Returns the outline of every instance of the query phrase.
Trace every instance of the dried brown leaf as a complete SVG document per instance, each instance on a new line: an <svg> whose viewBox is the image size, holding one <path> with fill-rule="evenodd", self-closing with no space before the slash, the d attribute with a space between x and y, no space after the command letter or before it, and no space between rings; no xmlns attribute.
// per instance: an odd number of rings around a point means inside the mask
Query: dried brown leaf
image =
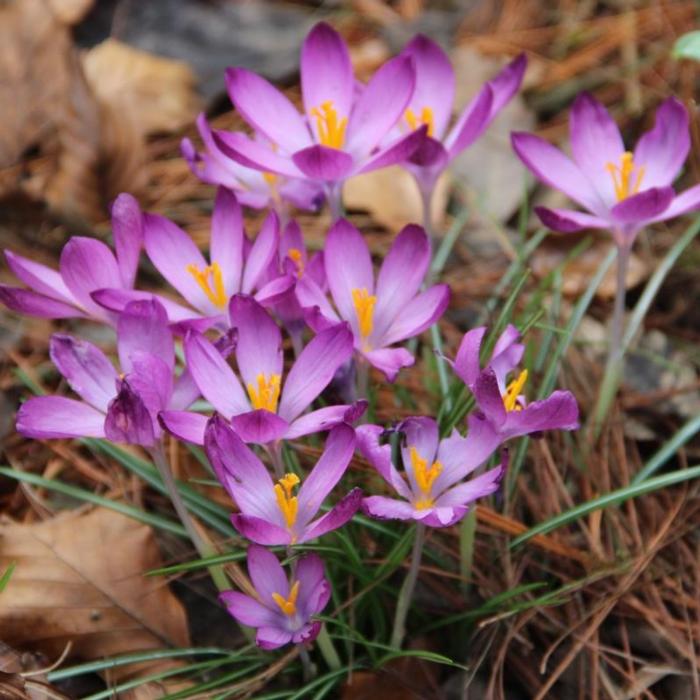
<svg viewBox="0 0 700 700"><path fill-rule="evenodd" d="M86 512L76 510L33 525L11 524L0 527L0 567L13 560L17 565L11 581L0 601L0 626L5 640L15 646L36 649L55 660L72 641L71 658L87 660L158 648L167 645L182 647L189 644L186 616L182 605L161 580L143 576L145 572L161 565L161 559L153 532L150 528L111 510L99 508ZM121 667L111 670L107 681L112 684L174 666L173 662L167 661ZM163 690L145 687L132 697L160 697Z"/></svg>
<svg viewBox="0 0 700 700"><path fill-rule="evenodd" d="M49 4L54 13L59 20L68 25L73 25L81 21L92 7L95 0L49 0Z"/></svg>

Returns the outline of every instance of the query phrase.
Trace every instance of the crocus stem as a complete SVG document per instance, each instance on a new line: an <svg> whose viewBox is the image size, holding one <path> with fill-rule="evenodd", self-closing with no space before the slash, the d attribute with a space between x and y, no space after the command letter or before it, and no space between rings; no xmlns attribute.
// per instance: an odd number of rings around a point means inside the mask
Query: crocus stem
<svg viewBox="0 0 700 700"><path fill-rule="evenodd" d="M424 187L419 184L422 207L422 215L423 227L428 237L431 250L431 259L435 249L434 233L432 223L432 203L434 188L432 187Z"/></svg>
<svg viewBox="0 0 700 700"><path fill-rule="evenodd" d="M303 675L303 679L305 683L309 682L313 679L315 675L314 668L311 662L309 654L307 649L301 646L300 653L300 658L302 663Z"/></svg>
<svg viewBox="0 0 700 700"><path fill-rule="evenodd" d="M282 447L280 442L277 441L268 446L268 453L272 462L274 471L277 478L280 479L285 475L285 469L282 454Z"/></svg>
<svg viewBox="0 0 700 700"><path fill-rule="evenodd" d="M426 528L423 523L417 522L415 532L415 537L412 550L410 566L398 597L391 640L391 646L397 648L401 648L405 632L405 621L412 599L420 567L425 537Z"/></svg>
<svg viewBox="0 0 700 700"><path fill-rule="evenodd" d="M460 524L459 533L460 569L460 575L463 579L462 584L462 588L465 593L469 590L469 582L471 578L474 553L474 546L476 530L476 507L471 507Z"/></svg>
<svg viewBox="0 0 700 700"><path fill-rule="evenodd" d="M361 357L356 357L355 362L356 384L356 399L368 399L369 371L369 363Z"/></svg>
<svg viewBox="0 0 700 700"><path fill-rule="evenodd" d="M334 671L342 667L341 661L325 624L322 627L316 640L320 652L329 668Z"/></svg>
<svg viewBox="0 0 700 700"><path fill-rule="evenodd" d="M214 556L219 552L203 539L185 506L177 487L169 462L166 456L162 442L158 442L149 452L158 470L172 504L193 545L202 558ZM208 568L212 579L219 591L224 591L231 588L221 566L213 566Z"/></svg>
<svg viewBox="0 0 700 700"><path fill-rule="evenodd" d="M618 246L616 286L613 315L610 332L607 360L604 374L595 408L592 417L592 429L594 438L598 437L602 425L611 405L618 388L623 367L624 351L622 341L623 335L626 292L626 280L631 249L631 245L623 244Z"/></svg>
<svg viewBox="0 0 700 700"><path fill-rule="evenodd" d="M342 202L342 183L336 183L332 184L329 184L326 189L326 195L333 222L335 222L342 218L344 214Z"/></svg>

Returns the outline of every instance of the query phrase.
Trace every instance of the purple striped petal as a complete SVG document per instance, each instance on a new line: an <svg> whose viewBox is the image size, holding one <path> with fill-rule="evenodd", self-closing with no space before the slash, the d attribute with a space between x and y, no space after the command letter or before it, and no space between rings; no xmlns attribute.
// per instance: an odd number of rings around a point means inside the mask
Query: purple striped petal
<svg viewBox="0 0 700 700"><path fill-rule="evenodd" d="M189 411L171 410L159 412L159 420L164 429L179 439L191 443L199 445L204 445L205 431L208 419L205 415Z"/></svg>
<svg viewBox="0 0 700 700"><path fill-rule="evenodd" d="M160 357L148 353L136 352L131 357L132 368L127 376L130 387L140 398L153 416L157 416L160 411L168 407L173 387L173 369Z"/></svg>
<svg viewBox="0 0 700 700"><path fill-rule="evenodd" d="M525 54L520 54L504 68L492 79L488 83L493 93L493 98L490 118L489 122L493 120L498 114L510 101L521 86L527 66L527 58Z"/></svg>
<svg viewBox="0 0 700 700"><path fill-rule="evenodd" d="M569 391L554 391L550 397L527 405L522 410L508 412L506 420L501 429L502 435L509 438L550 430L576 430L579 426L579 415L578 406L575 398Z"/></svg>
<svg viewBox="0 0 700 700"><path fill-rule="evenodd" d="M363 511L370 516L376 519L389 519L410 520L415 519L415 511L411 503L382 496L371 496L363 499L362 504Z"/></svg>
<svg viewBox="0 0 700 700"><path fill-rule="evenodd" d="M283 646L291 641L293 636L291 632L277 627L260 627L257 632L256 639L256 644L261 648L265 650L272 650ZM312 632L310 629L309 633L311 636Z"/></svg>
<svg viewBox="0 0 700 700"><path fill-rule="evenodd" d="M233 133L215 130L212 136L217 146L225 156L246 167L266 172L274 173L293 178L304 178L303 174L294 164L290 157L278 153L268 146L252 139L240 132Z"/></svg>
<svg viewBox="0 0 700 700"><path fill-rule="evenodd" d="M122 193L115 200L112 206L111 213L112 225L116 258L120 273L123 286L127 288L132 288L136 278L141 248L143 244L143 216L137 200L131 195L127 193Z"/></svg>
<svg viewBox="0 0 700 700"><path fill-rule="evenodd" d="M385 430L378 425L360 425L356 431L358 452L375 468L382 478L404 498L408 500L412 499L412 493L405 481L393 464L391 458L391 446L388 444L380 445L380 439Z"/></svg>
<svg viewBox="0 0 700 700"><path fill-rule="evenodd" d="M244 442L264 445L275 442L286 436L289 424L286 420L275 414L263 409L259 409L231 417L231 425Z"/></svg>
<svg viewBox="0 0 700 700"><path fill-rule="evenodd" d="M292 543L292 536L286 528L276 525L269 521L255 516L250 516L242 514L232 514L231 521L236 530L244 537L252 542L265 546L288 545Z"/></svg>
<svg viewBox="0 0 700 700"><path fill-rule="evenodd" d="M411 366L415 363L415 358L406 348L384 348L361 353L371 365L382 371L389 382L394 382L399 371L403 368Z"/></svg>
<svg viewBox="0 0 700 700"><path fill-rule="evenodd" d="M311 137L306 125L294 105L281 92L265 79L243 68L228 68L225 74L226 82L230 98L237 110L251 126L285 151L293 152L311 145Z"/></svg>
<svg viewBox="0 0 700 700"><path fill-rule="evenodd" d="M86 402L101 412L106 413L109 402L114 398L117 392L115 383L118 375L111 362L100 349L87 341L76 339L66 335L55 334L51 337L49 351L51 359L74 391Z"/></svg>
<svg viewBox="0 0 700 700"><path fill-rule="evenodd" d="M368 159L364 160L362 165L357 172L364 173L407 161L412 158L417 151L423 146L427 139L427 127L423 126L405 136L402 136L385 147L373 153Z"/></svg>
<svg viewBox="0 0 700 700"><path fill-rule="evenodd" d="M285 440L292 440L307 435L327 431L341 423L352 423L360 417L352 415L356 410L354 405L340 405L324 407L302 415L291 423L285 435ZM356 402L362 406L361 415L366 409L366 402Z"/></svg>
<svg viewBox="0 0 700 700"><path fill-rule="evenodd" d="M194 310L180 305L168 298L158 294L138 290L118 289L99 289L90 294L94 301L105 309L121 314L129 303L135 301L145 301L156 300L165 308L170 322L177 323L188 321L203 321Z"/></svg>
<svg viewBox="0 0 700 700"><path fill-rule="evenodd" d="M184 348L188 367L195 382L203 395L221 414L227 418L237 414L250 411L251 407L237 377L218 351L209 341L199 334L192 332L185 337Z"/></svg>
<svg viewBox="0 0 700 700"><path fill-rule="evenodd" d="M471 390L481 371L480 358L481 345L486 331L486 326L476 328L472 329L464 335L459 347L453 366L455 373Z"/></svg>
<svg viewBox="0 0 700 700"><path fill-rule="evenodd" d="M272 594L277 593L286 598L289 593L289 584L285 573L276 556L264 548L256 545L251 545L248 550L247 557L248 572L254 587L264 604L274 604Z"/></svg>
<svg viewBox="0 0 700 700"><path fill-rule="evenodd" d="M313 540L341 527L351 520L362 504L363 495L361 489L355 487L334 507L330 511L320 518L309 525L304 531L298 542L302 543Z"/></svg>
<svg viewBox="0 0 700 700"><path fill-rule="evenodd" d="M8 265L15 276L32 290L56 300L71 305L77 303L58 272L44 265L7 250L4 250L5 255Z"/></svg>
<svg viewBox="0 0 700 700"><path fill-rule="evenodd" d="M294 153L292 160L299 170L308 178L321 182L340 182L349 176L353 169L353 157L344 151L322 145L313 145Z"/></svg>
<svg viewBox="0 0 700 700"><path fill-rule="evenodd" d="M119 318L117 326L117 345L122 372L129 373L132 367L132 356L138 353L146 353L157 357L162 360L171 371L174 366L174 347L172 334L168 326L168 317L164 308L157 300L132 301L128 304Z"/></svg>
<svg viewBox="0 0 700 700"><path fill-rule="evenodd" d="M487 127L491 119L494 97L492 88L486 83L467 106L445 140L445 146L448 152L450 161L468 147L480 136Z"/></svg>
<svg viewBox="0 0 700 700"><path fill-rule="evenodd" d="M640 138L634 151L634 160L637 167L644 167L644 173L641 184L646 188L672 185L687 157L690 145L688 114L683 104L673 96L664 101L657 111L654 127Z"/></svg>
<svg viewBox="0 0 700 700"><path fill-rule="evenodd" d="M260 283L265 273L268 269L277 252L279 244L279 219L274 211L270 211L265 219L252 247L246 257L245 266L241 287L241 291L247 294L252 293Z"/></svg>
<svg viewBox="0 0 700 700"><path fill-rule="evenodd" d="M499 466L448 490L437 499L435 504L437 508L465 506L480 498L487 496L497 491L500 487L501 482L505 473L505 466L499 464Z"/></svg>
<svg viewBox="0 0 700 700"><path fill-rule="evenodd" d="M212 263L217 262L221 269L226 296L229 297L240 290L243 267L243 224L241 208L235 195L230 191L224 188L218 188L216 196L211 225L210 258Z"/></svg>
<svg viewBox="0 0 700 700"><path fill-rule="evenodd" d="M345 322L321 332L306 345L293 365L285 382L278 413L289 422L294 421L328 385L339 367L351 357L353 350L353 335Z"/></svg>
<svg viewBox="0 0 700 700"><path fill-rule="evenodd" d="M251 597L236 591L225 591L219 594L219 598L226 607L229 613L242 624L253 627L272 626L277 622L279 618L277 614L272 610Z"/></svg>
<svg viewBox="0 0 700 700"><path fill-rule="evenodd" d="M81 437L105 437L105 415L86 403L58 396L43 396L30 398L20 408L17 415L16 426L17 432L26 437L37 439L55 439Z"/></svg>
<svg viewBox="0 0 700 700"><path fill-rule="evenodd" d="M378 342L382 345L390 345L408 338L418 335L438 321L448 307L450 299L450 290L447 284L438 284L421 293L405 304L387 330Z"/></svg>
<svg viewBox="0 0 700 700"><path fill-rule="evenodd" d="M314 26L305 39L301 51L301 82L304 107L308 119L315 129L315 121L311 110L330 100L340 119L349 117L354 91L354 82L353 71L347 46L339 34L324 21Z"/></svg>
<svg viewBox="0 0 700 700"><path fill-rule="evenodd" d="M140 445L144 447L151 447L155 444L159 430L155 429L153 418L141 396L132 388L127 378L121 382L119 392L109 405L104 425L105 437L114 442Z"/></svg>
<svg viewBox="0 0 700 700"><path fill-rule="evenodd" d="M557 232L566 233L576 232L587 229L607 229L611 226L610 222L596 216L582 212L564 209L552 209L540 206L538 206L533 209L537 215L545 226Z"/></svg>
<svg viewBox="0 0 700 700"><path fill-rule="evenodd" d="M79 308L30 290L16 288L0 284L0 302L13 311L41 318L56 319L63 318L84 317L87 315Z"/></svg>
<svg viewBox="0 0 700 700"><path fill-rule="evenodd" d="M315 280L311 279L309 275L304 275L296 284L294 293L302 309L311 313L314 309L328 322L333 323L338 323L340 319L328 300L327 296ZM318 327L310 324L313 330L318 331Z"/></svg>
<svg viewBox="0 0 700 700"><path fill-rule="evenodd" d="M323 562L320 557L312 553L301 557L298 561L294 575L294 579L299 581L299 611L302 619L307 619L311 616L320 613L326 606L330 597L330 586L325 578Z"/></svg>
<svg viewBox="0 0 700 700"><path fill-rule="evenodd" d="M508 415L505 408L499 386L498 380L496 374L492 368L488 367L479 375L476 381L473 390L476 401L479 407L497 430L501 430L505 422ZM511 414L520 413L512 410Z"/></svg>
<svg viewBox="0 0 700 700"><path fill-rule="evenodd" d="M655 222L666 220L696 210L700 207L700 185L696 185L683 192L679 195L675 197L667 209L659 215L651 220Z"/></svg>
<svg viewBox="0 0 700 700"><path fill-rule="evenodd" d="M610 213L615 223L624 225L640 223L653 219L663 213L670 205L675 195L674 190L670 187L655 187L631 196L621 201L612 208Z"/></svg>

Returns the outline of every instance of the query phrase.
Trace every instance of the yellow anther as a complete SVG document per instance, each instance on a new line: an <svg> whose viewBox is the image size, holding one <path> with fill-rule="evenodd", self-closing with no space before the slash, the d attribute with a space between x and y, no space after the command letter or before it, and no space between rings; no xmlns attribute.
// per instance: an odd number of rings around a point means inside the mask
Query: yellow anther
<svg viewBox="0 0 700 700"><path fill-rule="evenodd" d="M427 125L427 135L431 137L434 135L434 116L433 111L430 107L426 106L421 109L420 118L415 114L412 109L408 108L405 113L405 119L411 131L413 131L424 125Z"/></svg>
<svg viewBox="0 0 700 700"><path fill-rule="evenodd" d="M293 488L299 484L300 480L298 476L289 472L277 482L274 487L275 494L278 506L284 518L288 528L292 528L296 521L298 510L298 501L297 497L292 495Z"/></svg>
<svg viewBox="0 0 700 700"><path fill-rule="evenodd" d="M277 185L278 179L278 175L274 173L265 171L262 175L264 179L270 188L274 189Z"/></svg>
<svg viewBox="0 0 700 700"><path fill-rule="evenodd" d="M279 607L284 614L291 617L296 613L296 603L299 591L299 581L295 581L292 586L289 593L288 598L285 599L280 593L272 593L272 597L274 601Z"/></svg>
<svg viewBox="0 0 700 700"><path fill-rule="evenodd" d="M246 384L251 403L255 410L262 409L276 413L278 401L280 393L280 375L276 374L271 375L268 379L262 372L256 376L257 383L257 387L251 383Z"/></svg>
<svg viewBox="0 0 700 700"><path fill-rule="evenodd" d="M503 401L506 411L521 410L522 407L518 404L518 399L527 380L528 376L528 370L524 369L517 378L508 384L505 395L503 397Z"/></svg>
<svg viewBox="0 0 700 700"><path fill-rule="evenodd" d="M428 508L432 506L431 490L435 481L443 470L442 464L438 461L433 462L428 469L427 461L421 457L415 447L410 447L410 459L416 484L424 495L425 499L416 502L415 507L419 509Z"/></svg>
<svg viewBox="0 0 700 700"><path fill-rule="evenodd" d="M635 166L633 155L631 152L627 151L620 156L620 165L618 166L612 163L607 163L606 168L612 179L616 198L618 202L638 192L645 172L644 166L638 167ZM633 182L633 176L636 170L636 175Z"/></svg>
<svg viewBox="0 0 700 700"><path fill-rule="evenodd" d="M297 269L297 277L300 278L303 276L304 271L304 267L303 254L299 249L295 248L289 248L287 252L288 257L293 261Z"/></svg>
<svg viewBox="0 0 700 700"><path fill-rule="evenodd" d="M413 505L416 510L425 510L434 507L434 500L430 498L422 499L415 501Z"/></svg>
<svg viewBox="0 0 700 700"><path fill-rule="evenodd" d="M217 262L215 262L201 270L194 264L187 265L186 269L193 277L210 301L219 308L224 308L228 300L225 290L221 268Z"/></svg>
<svg viewBox="0 0 700 700"><path fill-rule="evenodd" d="M375 295L370 295L365 287L358 289L352 289L351 294L357 317L360 334L364 340L372 333L373 327L373 314L377 299Z"/></svg>
<svg viewBox="0 0 700 700"><path fill-rule="evenodd" d="M348 121L347 117L338 118L338 114L330 99L321 103L320 107L315 107L310 110L310 115L316 119L316 123L318 138L321 144L328 147L336 149L342 149L345 139L345 133Z"/></svg>

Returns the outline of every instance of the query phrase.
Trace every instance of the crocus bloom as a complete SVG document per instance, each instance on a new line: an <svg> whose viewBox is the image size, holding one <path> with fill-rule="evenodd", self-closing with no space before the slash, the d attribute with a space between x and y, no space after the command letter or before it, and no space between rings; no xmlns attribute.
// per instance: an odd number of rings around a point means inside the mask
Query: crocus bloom
<svg viewBox="0 0 700 700"><path fill-rule="evenodd" d="M555 391L545 399L527 403L523 394L528 374L527 370L523 370L508 383L507 376L515 370L524 352L524 346L519 342L520 334L514 326L509 325L498 340L486 367L482 370L479 363L481 344L486 331L485 327L476 328L466 333L461 343L453 365L455 372L473 393L479 408L502 441L515 437L554 429L573 430L578 428L578 405L570 391Z"/></svg>
<svg viewBox="0 0 700 700"><path fill-rule="evenodd" d="M221 417L215 416L207 426L205 441L207 454L219 480L241 511L231 516L232 523L241 535L256 543L264 545L294 545L312 540L340 527L350 520L360 506L362 494L360 489L353 489L327 513L317 518L320 506L345 472L355 448L355 432L349 425L338 425L329 433L323 453L315 466L303 480L293 472L286 474L274 482L265 466L256 455Z"/></svg>
<svg viewBox="0 0 700 700"><path fill-rule="evenodd" d="M274 555L263 547L250 545L247 555L248 572L256 593L256 598L234 591L225 591L220 594L220 599L231 615L243 625L257 628L256 641L258 646L266 650L275 649L291 642L296 644L313 641L321 630L321 623L313 620L313 616L321 612L327 604L331 593L329 582L325 579L322 561L316 554L309 554L302 557L297 562L290 581Z"/></svg>
<svg viewBox="0 0 700 700"><path fill-rule="evenodd" d="M225 187L233 191L243 205L259 209L269 206L279 207L282 201L288 201L299 209L318 211L323 202L323 191L319 185L305 179L294 179L246 167L224 154L214 141L211 129L203 112L196 120L198 130L206 150L198 153L189 137L182 140L181 151L192 172L204 182Z"/></svg>
<svg viewBox="0 0 700 700"><path fill-rule="evenodd" d="M471 415L469 421L469 428L466 438L455 431L450 437L440 441L437 423L432 418L416 417L405 419L395 430L402 434L401 453L405 479L392 462L391 444L380 444L385 430L375 425L362 425L357 430L358 447L360 452L397 493L401 499L375 495L364 498L362 508L372 517L384 519L416 520L433 527L446 527L459 521L467 512L471 503L477 499L493 493L498 489L505 471L505 460L501 465L467 481L462 481L491 456L500 441L495 432L484 418Z"/></svg>
<svg viewBox="0 0 700 700"><path fill-rule="evenodd" d="M350 405L329 406L307 413L303 413L330 382L339 366L348 360L352 353L352 335L346 324L337 324L316 335L303 349L283 381L283 365L282 336L279 328L265 310L251 297L238 295L231 300L231 325L237 332L235 355L243 385L217 349L202 335L193 331L186 336L184 346L188 369L203 395L219 413L229 420L244 441L265 444L326 430L336 423L351 419L355 409ZM165 412L160 416L168 429L178 437L201 444L207 419L203 415L185 412Z"/></svg>
<svg viewBox="0 0 700 700"><path fill-rule="evenodd" d="M414 130L421 125L427 125L427 137L406 165L416 178L422 193L431 193L437 179L450 162L477 139L512 98L520 87L527 63L525 56L521 55L508 65L494 78L485 84L463 111L452 128L448 129L452 112L455 89L455 75L449 57L439 46L424 35L418 35L404 48L402 55L413 58L416 74L416 84L411 100L403 115L401 126L405 130Z"/></svg>
<svg viewBox="0 0 700 700"><path fill-rule="evenodd" d="M436 322L449 304L449 287L441 283L419 292L430 262L430 245L423 229L414 225L407 226L400 232L383 262L375 284L370 252L360 232L346 220L338 220L329 232L324 253L324 261L328 283L337 313L320 288L309 278L305 277L297 281L296 293L301 306L309 310L307 321L315 330L343 319L349 323L353 333L355 350L363 358L383 372L389 381L393 381L401 368L412 365L415 359L407 349L389 347L420 333Z"/></svg>
<svg viewBox="0 0 700 700"><path fill-rule="evenodd" d="M226 77L229 94L235 107L253 129L266 137L273 146L266 147L242 135L215 131L215 138L221 150L245 165L292 178L307 178L317 182L337 185L352 175L403 161L413 153L424 137L424 129L401 135L385 147L377 147L403 115L414 90L415 74L411 58L405 56L394 58L380 68L367 85L357 89L347 47L338 33L325 23L318 23L304 40L301 55L301 81L304 115L280 92L264 79L242 68L228 69Z"/></svg>
<svg viewBox="0 0 700 700"><path fill-rule="evenodd" d="M291 276L281 276L262 285L261 281L277 251L279 236L277 217L272 211L263 224L260 232L248 251L240 206L234 194L222 187L217 193L211 225L210 258L209 264L189 235L164 216L144 214L144 241L147 254L160 273L194 308L189 313L191 324L201 329L211 325L226 326L228 317L226 312L232 295L242 291L246 293L256 292L256 298L268 302L287 292L294 285ZM143 297L145 293L105 289L93 295L102 304L119 312L130 299ZM181 329L187 327L187 319L169 319L182 322Z"/></svg>
<svg viewBox="0 0 700 700"><path fill-rule="evenodd" d="M648 224L669 219L700 207L700 185L696 185L677 196L671 186L685 161L690 145L687 111L675 97L665 100L657 111L655 126L641 137L633 152L625 149L618 127L605 108L590 95L584 92L575 100L570 117L570 132L573 161L546 141L532 134L514 132L512 139L514 149L526 166L543 182L563 192L583 208L585 212L561 209L536 208L537 213L545 225L557 231L570 232L591 228L610 229L618 247L629 248L640 230Z"/></svg>
<svg viewBox="0 0 700 700"><path fill-rule="evenodd" d="M90 294L99 288L108 287L131 289L135 280L143 235L142 228L142 216L138 203L130 194L120 194L112 206L112 223L116 255L102 242L94 238L72 237L62 249L58 271L6 250L5 254L8 264L13 272L29 289L23 289L0 284L0 301L14 311L44 318L88 317L103 322L116 323L116 315L94 302Z"/></svg>

